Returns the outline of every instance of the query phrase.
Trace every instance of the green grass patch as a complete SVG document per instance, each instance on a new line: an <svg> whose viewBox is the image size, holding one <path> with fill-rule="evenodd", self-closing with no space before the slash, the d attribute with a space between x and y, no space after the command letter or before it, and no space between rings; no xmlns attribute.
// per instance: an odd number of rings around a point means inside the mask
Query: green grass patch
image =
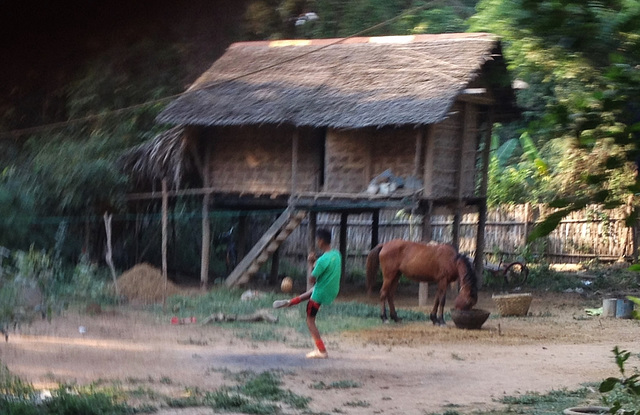
<svg viewBox="0 0 640 415"><path fill-rule="evenodd" d="M232 322L218 323L222 326L232 329L237 337L259 342L272 341L285 343L298 341L297 337L307 336L308 332L306 324L306 308L302 305L289 308L273 310L272 303L277 299L289 298L280 294L264 293L260 296L249 301L240 300L243 291L238 289L230 289L219 287L203 295L195 297L173 296L167 300L167 308L171 314L181 317L194 316L201 320L214 313L249 315L266 308L280 319L277 324L261 323ZM330 305L323 305L316 321L319 329L322 333L335 333L365 329L378 326L381 322L379 317L380 311L379 306L353 302L336 302ZM429 316L424 313L407 309L398 309L398 316L407 322L420 321L429 321Z"/></svg>
<svg viewBox="0 0 640 415"><path fill-rule="evenodd" d="M594 392L592 388L583 387L577 390L566 390L568 389L554 390L546 394L542 394L535 392L528 392L520 395L512 396L506 396L498 400L498 402L505 404L506 408L489 411L473 412L476 415L510 415L517 414L540 415L555 415L560 414L567 408L583 405L593 405L595 401L599 401L600 395ZM447 408L444 412L434 413L430 415L459 415L460 413L452 408L457 405L448 405L442 408Z"/></svg>
<svg viewBox="0 0 640 415"><path fill-rule="evenodd" d="M224 387L212 393L207 394L204 401L217 410L237 412L251 414L275 414L281 412L278 405L283 404L295 409L302 410L307 409L310 398L298 395L287 389L283 389L280 373L275 371L266 371L258 374L248 371L243 371L235 374L223 369L224 376L233 378L240 383L233 387Z"/></svg>
<svg viewBox="0 0 640 415"><path fill-rule="evenodd" d="M535 415L549 415L562 413L564 409L582 404L590 397L592 393L587 387L576 390L570 390L564 389L558 390L554 390L546 394L541 394L533 392L528 392L524 394L515 396L507 396L498 401L508 406L504 411L495 411L485 413L495 415L519 413L525 413Z"/></svg>

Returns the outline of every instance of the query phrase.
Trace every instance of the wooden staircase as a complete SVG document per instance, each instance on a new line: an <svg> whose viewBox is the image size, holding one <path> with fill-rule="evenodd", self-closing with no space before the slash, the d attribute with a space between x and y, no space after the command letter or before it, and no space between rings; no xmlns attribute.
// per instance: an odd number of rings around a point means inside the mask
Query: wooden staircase
<svg viewBox="0 0 640 415"><path fill-rule="evenodd" d="M242 260L239 263L226 279L225 284L230 287L248 282L250 279L298 226L306 215L305 211L297 211L290 207L282 213Z"/></svg>

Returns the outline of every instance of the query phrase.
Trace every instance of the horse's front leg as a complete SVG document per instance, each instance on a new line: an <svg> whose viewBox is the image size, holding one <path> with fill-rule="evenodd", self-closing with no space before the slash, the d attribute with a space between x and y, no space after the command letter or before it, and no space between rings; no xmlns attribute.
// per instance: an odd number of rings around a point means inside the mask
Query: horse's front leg
<svg viewBox="0 0 640 415"><path fill-rule="evenodd" d="M439 292L435 297L434 301L434 305L432 310L430 314L430 319L434 325L438 325L437 313L439 306L440 301L440 297Z"/></svg>

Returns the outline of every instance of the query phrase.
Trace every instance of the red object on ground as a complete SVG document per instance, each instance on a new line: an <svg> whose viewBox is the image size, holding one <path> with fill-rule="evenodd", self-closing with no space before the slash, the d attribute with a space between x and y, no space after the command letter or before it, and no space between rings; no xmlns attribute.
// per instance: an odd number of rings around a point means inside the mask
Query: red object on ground
<svg viewBox="0 0 640 415"><path fill-rule="evenodd" d="M179 324L179 320L177 316L176 318L175 316L171 318L171 324Z"/></svg>

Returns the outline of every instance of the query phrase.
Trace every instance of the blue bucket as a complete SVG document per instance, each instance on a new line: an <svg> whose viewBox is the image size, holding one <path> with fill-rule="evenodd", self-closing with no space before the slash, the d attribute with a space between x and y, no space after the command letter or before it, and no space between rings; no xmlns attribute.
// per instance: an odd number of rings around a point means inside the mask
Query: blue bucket
<svg viewBox="0 0 640 415"><path fill-rule="evenodd" d="M634 303L627 299L618 299L616 306L616 318L627 319L632 318L632 312L634 308Z"/></svg>

